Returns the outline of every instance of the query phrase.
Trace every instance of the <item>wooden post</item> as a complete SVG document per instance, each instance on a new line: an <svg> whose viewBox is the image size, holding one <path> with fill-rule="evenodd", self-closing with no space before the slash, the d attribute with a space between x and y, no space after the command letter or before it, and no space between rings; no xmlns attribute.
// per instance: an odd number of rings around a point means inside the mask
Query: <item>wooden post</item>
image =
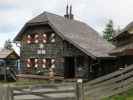
<svg viewBox="0 0 133 100"><path fill-rule="evenodd" d="M78 79L76 85L76 100L84 100L84 93L83 86L82 79Z"/></svg>
<svg viewBox="0 0 133 100"><path fill-rule="evenodd" d="M13 92L9 85L4 85L2 91L3 89L3 95L2 100L13 100Z"/></svg>
<svg viewBox="0 0 133 100"><path fill-rule="evenodd" d="M53 69L51 67L49 70L49 79L51 83L54 83L55 79L54 73L55 74Z"/></svg>
<svg viewBox="0 0 133 100"><path fill-rule="evenodd" d="M2 100L3 91L2 90L2 86L0 86L0 100Z"/></svg>

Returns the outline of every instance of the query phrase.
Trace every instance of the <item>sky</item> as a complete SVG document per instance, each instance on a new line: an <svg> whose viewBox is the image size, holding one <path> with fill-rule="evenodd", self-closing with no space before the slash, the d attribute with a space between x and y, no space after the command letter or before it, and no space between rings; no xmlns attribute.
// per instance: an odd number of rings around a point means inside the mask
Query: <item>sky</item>
<svg viewBox="0 0 133 100"><path fill-rule="evenodd" d="M109 19L111 19L115 22L114 23L115 28L119 28L118 27L122 28L124 27L133 20L133 0L0 0L0 47L4 46L3 45L5 40L9 39L13 40L13 39L18 33L25 23L32 18L45 11L46 11L60 15L64 16L67 2L73 6L73 13L75 17L75 19L85 22L97 31L98 31L101 36L103 29L104 31L105 26Z"/></svg>

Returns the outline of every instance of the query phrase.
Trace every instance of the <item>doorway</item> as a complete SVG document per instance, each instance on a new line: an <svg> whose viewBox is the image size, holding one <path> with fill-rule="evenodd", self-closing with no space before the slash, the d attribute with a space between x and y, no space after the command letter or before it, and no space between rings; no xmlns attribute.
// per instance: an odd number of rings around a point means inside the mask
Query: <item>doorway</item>
<svg viewBox="0 0 133 100"><path fill-rule="evenodd" d="M67 78L74 78L75 76L75 66L74 57L65 57L64 70L64 77Z"/></svg>

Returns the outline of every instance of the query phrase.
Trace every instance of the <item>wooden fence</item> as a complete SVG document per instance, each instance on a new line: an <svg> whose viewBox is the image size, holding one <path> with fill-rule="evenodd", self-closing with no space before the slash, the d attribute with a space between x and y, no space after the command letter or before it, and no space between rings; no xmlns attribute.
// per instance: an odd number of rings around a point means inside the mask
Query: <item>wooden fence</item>
<svg viewBox="0 0 133 100"><path fill-rule="evenodd" d="M107 75L101 77L91 81L84 83L83 84L80 80L79 82L54 84L36 85L29 86L17 87L5 85L1 88L0 89L0 100L102 100L100 99L106 97L110 96L123 92L127 90L133 86L133 65L129 65L131 66L125 67L125 68Z"/></svg>
<svg viewBox="0 0 133 100"><path fill-rule="evenodd" d="M124 66L126 67L120 70L104 76L91 81L83 84L84 96L85 100L100 100L102 98L110 96L117 94L118 94L127 90L133 86L133 65L129 65L131 66Z"/></svg>
<svg viewBox="0 0 133 100"><path fill-rule="evenodd" d="M0 100L76 100L77 96L76 91L74 91L78 89L76 89L76 85L71 83L69 84L70 83L65 84L67 83L62 84L64 83L60 84L47 84L41 85L43 84L38 85L26 86L18 86L20 87L5 85L7 86L3 86L0 91Z"/></svg>

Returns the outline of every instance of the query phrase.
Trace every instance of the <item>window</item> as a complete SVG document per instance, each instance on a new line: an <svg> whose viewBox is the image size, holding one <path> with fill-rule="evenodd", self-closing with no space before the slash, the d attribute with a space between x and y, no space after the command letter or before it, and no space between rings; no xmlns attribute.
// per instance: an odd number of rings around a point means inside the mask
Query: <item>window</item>
<svg viewBox="0 0 133 100"><path fill-rule="evenodd" d="M34 59L30 58L26 60L26 64L27 68L32 68L34 65Z"/></svg>
<svg viewBox="0 0 133 100"><path fill-rule="evenodd" d="M40 41L38 41L39 35L35 34L37 35L33 34L28 34L27 37L27 44L36 43Z"/></svg>
<svg viewBox="0 0 133 100"><path fill-rule="evenodd" d="M56 67L55 64L55 59L45 58L47 59L40 59L34 58L30 58L26 60L26 64L27 68L44 68L45 70L45 68L49 69L50 68L54 69Z"/></svg>
<svg viewBox="0 0 133 100"><path fill-rule="evenodd" d="M41 34L40 32L40 34L38 33L34 34L28 34L27 37L27 43L29 44L33 43L38 44L39 43L46 44L47 42L51 43L55 43L56 40L55 37L56 36L55 33L48 34L46 33Z"/></svg>
<svg viewBox="0 0 133 100"><path fill-rule="evenodd" d="M42 67L45 68L55 68L55 59L45 58L47 59L43 59L43 62Z"/></svg>
<svg viewBox="0 0 133 100"><path fill-rule="evenodd" d="M41 54L41 50L37 50L37 54Z"/></svg>
<svg viewBox="0 0 133 100"><path fill-rule="evenodd" d="M50 37L50 41L51 43L55 43L55 33L52 33Z"/></svg>
<svg viewBox="0 0 133 100"><path fill-rule="evenodd" d="M46 59L43 59L42 62L42 68L46 68Z"/></svg>
<svg viewBox="0 0 133 100"><path fill-rule="evenodd" d="M42 37L42 41L44 44L47 43L47 34L44 33Z"/></svg>
<svg viewBox="0 0 133 100"><path fill-rule="evenodd" d="M39 67L39 61L40 60L36 59L34 61L35 64L34 67L37 68Z"/></svg>
<svg viewBox="0 0 133 100"><path fill-rule="evenodd" d="M46 54L46 50L42 50L42 54Z"/></svg>
<svg viewBox="0 0 133 100"><path fill-rule="evenodd" d="M37 33L34 37L34 41L36 44L39 43L39 35Z"/></svg>
<svg viewBox="0 0 133 100"><path fill-rule="evenodd" d="M31 35L27 35L27 43L30 44L32 43L32 39Z"/></svg>
<svg viewBox="0 0 133 100"><path fill-rule="evenodd" d="M55 43L55 38L54 38L50 41L53 43Z"/></svg>
<svg viewBox="0 0 133 100"><path fill-rule="evenodd" d="M42 49L44 50L39 49L38 51L37 49L37 54L40 54L38 55L42 54L46 54L46 50Z"/></svg>
<svg viewBox="0 0 133 100"><path fill-rule="evenodd" d="M31 66L31 60L29 59L28 58L26 64L29 69Z"/></svg>
<svg viewBox="0 0 133 100"><path fill-rule="evenodd" d="M40 49L44 48L44 44L42 43L40 43L39 46Z"/></svg>

